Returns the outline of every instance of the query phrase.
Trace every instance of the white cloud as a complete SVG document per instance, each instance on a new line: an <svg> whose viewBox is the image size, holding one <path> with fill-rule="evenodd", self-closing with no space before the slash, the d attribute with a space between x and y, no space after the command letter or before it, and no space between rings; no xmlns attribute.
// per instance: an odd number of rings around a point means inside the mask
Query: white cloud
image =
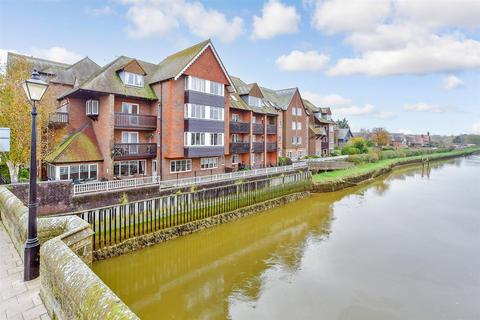
<svg viewBox="0 0 480 320"><path fill-rule="evenodd" d="M287 54L281 56L277 58L276 63L280 70L287 71L317 71L323 69L329 60L329 56L318 52L313 50L304 52L295 50Z"/></svg>
<svg viewBox="0 0 480 320"><path fill-rule="evenodd" d="M472 129L474 133L479 134L480 134L480 121L472 124Z"/></svg>
<svg viewBox="0 0 480 320"><path fill-rule="evenodd" d="M329 34L340 32L356 31L361 30L369 30L375 27L376 24L381 22L387 17L391 10L391 4L389 0L363 0L359 1L345 0L329 0L327 1L317 1L312 19L313 26L320 30L322 30Z"/></svg>
<svg viewBox="0 0 480 320"><path fill-rule="evenodd" d="M107 5L103 7L93 8L91 8L87 9L87 13L93 16L104 16L109 15L113 13L113 9L109 6Z"/></svg>
<svg viewBox="0 0 480 320"><path fill-rule="evenodd" d="M430 1L374 0L367 5L364 0L332 0L324 1L318 0L312 22L317 28L329 34L346 32L344 42L354 48L354 56L339 59L326 73L333 76L342 75L363 74L373 76L379 76L405 74L424 74L480 68L480 41L468 37L464 31L471 30L480 26L480 1L463 0L455 1L446 0Z"/></svg>
<svg viewBox="0 0 480 320"><path fill-rule="evenodd" d="M131 23L127 28L128 33L131 37L140 38L155 36L163 36L184 25L194 35L205 38L211 37L215 37L225 42L232 41L244 33L243 21L239 16L228 20L224 14L216 10L205 8L202 3L183 0L146 0L142 1L124 0L123 3L129 6L127 13L127 17Z"/></svg>
<svg viewBox="0 0 480 320"><path fill-rule="evenodd" d="M451 75L443 79L443 85L444 89L449 90L455 89L464 85L464 81L459 78L455 76Z"/></svg>
<svg viewBox="0 0 480 320"><path fill-rule="evenodd" d="M46 59L51 60L58 62L68 63L71 64L76 62L83 58L83 56L79 54L62 47L52 47L47 49L37 48L32 48L31 53L33 56Z"/></svg>
<svg viewBox="0 0 480 320"><path fill-rule="evenodd" d="M321 107L339 107L348 106L352 104L352 100L337 94L321 95L308 91L302 91L301 93L304 98L310 101L315 105Z"/></svg>
<svg viewBox="0 0 480 320"><path fill-rule="evenodd" d="M375 115L376 118L384 120L389 120L395 118L397 116L396 113L387 111L380 111L382 112L377 112Z"/></svg>
<svg viewBox="0 0 480 320"><path fill-rule="evenodd" d="M404 104L404 109L408 111L419 112L426 112L441 113L445 112L445 109L439 106L425 103L421 102L417 103L409 104Z"/></svg>
<svg viewBox="0 0 480 320"><path fill-rule="evenodd" d="M367 104L362 107L354 105L350 106L351 107L334 108L332 111L333 114L340 116L355 116L368 115L373 113L375 109L373 105Z"/></svg>
<svg viewBox="0 0 480 320"><path fill-rule="evenodd" d="M298 25L300 21L300 16L297 12L295 6L287 6L276 0L269 0L264 6L262 10L262 17L254 16L253 19L253 28L252 39L268 39L279 35L296 33L298 30Z"/></svg>

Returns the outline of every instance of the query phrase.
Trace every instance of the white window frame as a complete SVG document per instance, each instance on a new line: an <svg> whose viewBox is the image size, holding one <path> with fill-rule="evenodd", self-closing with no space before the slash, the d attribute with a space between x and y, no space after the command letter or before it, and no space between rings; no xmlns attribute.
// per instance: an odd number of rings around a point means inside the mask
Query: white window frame
<svg viewBox="0 0 480 320"><path fill-rule="evenodd" d="M297 129L296 126L296 122L294 121L292 121L292 130L296 130Z"/></svg>
<svg viewBox="0 0 480 320"><path fill-rule="evenodd" d="M218 157L211 157L207 158L201 158L200 161L200 169L202 170L206 170L218 168Z"/></svg>
<svg viewBox="0 0 480 320"><path fill-rule="evenodd" d="M296 116L296 108L294 107L292 107L292 115L295 116Z"/></svg>
<svg viewBox="0 0 480 320"><path fill-rule="evenodd" d="M96 176L95 180L98 180L98 164L96 163L79 163L77 164L70 164L57 166L55 165L49 165L49 175L54 172L54 175L53 180L50 176L48 177L52 180L66 181L71 180L71 167L78 167L78 176L80 180L80 166L87 166L88 170L88 179L92 179L92 172L96 172ZM66 169L67 173L67 179L60 179L61 169ZM92 168L96 168L93 171Z"/></svg>
<svg viewBox="0 0 480 320"><path fill-rule="evenodd" d="M192 171L192 159L183 159L179 160L170 160L170 173L173 174L179 173L190 172ZM185 170L176 170L172 171L172 164L175 164L175 168L178 166L182 166L181 163L184 162L185 164Z"/></svg>
<svg viewBox="0 0 480 320"><path fill-rule="evenodd" d="M125 113L137 115L140 114L140 105L138 103L122 102L122 113ZM134 113L133 112L134 107L135 105L137 109L136 111L138 112ZM128 108L127 112L124 111L124 107L128 107L127 110Z"/></svg>
<svg viewBox="0 0 480 320"><path fill-rule="evenodd" d="M199 119L217 121L224 121L224 108L220 107L210 106L198 104L186 103L184 105L184 119ZM216 117L213 116L216 110L218 112Z"/></svg>
<svg viewBox="0 0 480 320"><path fill-rule="evenodd" d="M119 167L119 174L115 176L120 177L130 177L136 175L141 175L146 176L147 172L147 161L145 160L126 160L124 161L115 161L114 164L114 176L115 174L115 167L118 163ZM126 175L121 175L122 165L125 165L123 164L128 164L128 174ZM137 173L135 174L131 174L131 164L133 163L136 162L137 168ZM143 173L144 174L140 173L140 165L141 161L143 164Z"/></svg>
<svg viewBox="0 0 480 320"><path fill-rule="evenodd" d="M186 76L185 79L185 90L195 91L218 96L224 96L225 92L225 85L221 83L192 76ZM217 86L220 89L219 92L215 92L214 88Z"/></svg>
<svg viewBox="0 0 480 320"><path fill-rule="evenodd" d="M124 84L128 86L140 87L144 87L144 77L143 75L130 72L126 71L123 71L121 75Z"/></svg>
<svg viewBox="0 0 480 320"><path fill-rule="evenodd" d="M298 116L302 116L302 111L300 106L299 108L298 106L296 115Z"/></svg>
<svg viewBox="0 0 480 320"><path fill-rule="evenodd" d="M219 133L199 132L185 132L184 135L184 147L195 147L216 146L224 146L224 133ZM211 144L213 135L219 135L218 140L221 144L215 145ZM192 137L198 135L200 138L200 144L194 143L196 144L192 144Z"/></svg>
<svg viewBox="0 0 480 320"><path fill-rule="evenodd" d="M233 134L231 135L232 139L232 143L242 142L240 140L240 135L238 134Z"/></svg>
<svg viewBox="0 0 480 320"><path fill-rule="evenodd" d="M297 122L297 130L302 130L302 123L301 122Z"/></svg>
<svg viewBox="0 0 480 320"><path fill-rule="evenodd" d="M99 113L99 100L91 99L90 99L86 101L86 115L98 115Z"/></svg>

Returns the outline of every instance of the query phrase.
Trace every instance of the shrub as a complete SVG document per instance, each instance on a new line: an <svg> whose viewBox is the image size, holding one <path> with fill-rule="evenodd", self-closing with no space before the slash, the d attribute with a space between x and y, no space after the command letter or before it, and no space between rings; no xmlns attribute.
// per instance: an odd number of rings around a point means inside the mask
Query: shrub
<svg viewBox="0 0 480 320"><path fill-rule="evenodd" d="M373 151L369 151L368 154L368 161L371 162L378 162L380 160L379 153L380 152Z"/></svg>
<svg viewBox="0 0 480 320"><path fill-rule="evenodd" d="M357 165L363 163L368 162L369 157L368 156L367 154L353 154L348 157L348 161L351 162L352 162Z"/></svg>
<svg viewBox="0 0 480 320"><path fill-rule="evenodd" d="M278 160L279 166L283 166L290 165L292 164L292 160L290 158L286 157L279 157L279 162Z"/></svg>

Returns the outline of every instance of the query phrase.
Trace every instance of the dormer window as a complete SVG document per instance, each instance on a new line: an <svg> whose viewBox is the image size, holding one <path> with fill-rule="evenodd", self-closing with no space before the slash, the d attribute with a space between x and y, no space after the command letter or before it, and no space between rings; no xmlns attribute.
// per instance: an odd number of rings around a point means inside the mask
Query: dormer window
<svg viewBox="0 0 480 320"><path fill-rule="evenodd" d="M87 100L86 105L86 115L89 116L98 116L99 110L99 101L97 100Z"/></svg>
<svg viewBox="0 0 480 320"><path fill-rule="evenodd" d="M252 96L248 96L248 105L255 107L259 107L259 108L261 107L261 103L262 103L260 98Z"/></svg>
<svg viewBox="0 0 480 320"><path fill-rule="evenodd" d="M144 77L143 75L125 71L122 71L120 75L125 85L133 86L138 87L143 87L144 85Z"/></svg>

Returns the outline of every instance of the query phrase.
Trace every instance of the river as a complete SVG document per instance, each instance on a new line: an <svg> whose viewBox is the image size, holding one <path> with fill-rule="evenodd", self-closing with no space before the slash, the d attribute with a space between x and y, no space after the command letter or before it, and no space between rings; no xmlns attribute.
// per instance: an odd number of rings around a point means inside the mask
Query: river
<svg viewBox="0 0 480 320"><path fill-rule="evenodd" d="M390 319L480 319L480 156L433 163L428 167L414 166L401 168L386 176L364 185L335 193L315 194L304 200L126 255L94 263L93 269L112 290L142 319L357 319L363 320Z"/></svg>

